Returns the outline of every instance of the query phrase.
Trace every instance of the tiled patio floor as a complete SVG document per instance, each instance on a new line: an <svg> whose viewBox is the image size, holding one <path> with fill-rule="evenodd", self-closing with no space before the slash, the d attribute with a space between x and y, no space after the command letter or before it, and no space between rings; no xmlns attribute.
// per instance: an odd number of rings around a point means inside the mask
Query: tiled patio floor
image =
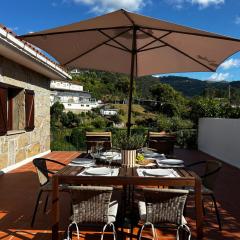
<svg viewBox="0 0 240 240"><path fill-rule="evenodd" d="M9 173L0 176L0 240L4 239L13 240L21 239L26 240L32 239L37 240L44 240L51 239L51 214L49 210L45 216L42 211L42 205L37 214L35 225L31 229L30 223L38 189L38 182L33 165L29 163ZM204 229L205 239L211 240L214 239L222 239L227 240L234 239L240 239L240 193L239 188L240 174L240 170L231 166L224 164L216 186L216 194L222 218L223 227L223 231L219 233L215 216L211 202L207 202L207 214L205 218ZM211 157L200 152L176 149L175 154L177 158L183 159L188 163L205 159L211 159ZM61 230L64 230L67 223L67 217L69 213L69 196L66 194L62 194L60 203L61 211ZM52 152L47 157L66 163L80 154L77 152ZM193 207L190 200L187 212L187 218L194 236L195 234ZM86 239L100 239L99 233L90 231L84 232L81 240ZM159 239L174 239L174 233L164 231L159 233ZM146 234L147 239L151 239L150 235ZM136 233L137 229L136 227L133 232ZM112 239L110 236L106 239ZM49 203L48 209L51 208ZM50 166L56 168L55 166Z"/></svg>

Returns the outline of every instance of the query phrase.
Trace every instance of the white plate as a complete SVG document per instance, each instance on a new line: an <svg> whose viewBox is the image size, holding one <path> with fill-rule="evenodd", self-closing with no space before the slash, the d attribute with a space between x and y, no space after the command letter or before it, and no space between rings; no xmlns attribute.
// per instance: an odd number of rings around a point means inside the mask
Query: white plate
<svg viewBox="0 0 240 240"><path fill-rule="evenodd" d="M121 153L117 152L106 152L102 154L103 155L99 157L101 158L99 159L106 160L108 156L112 156L114 158L111 160L116 161L120 161L122 157L121 158Z"/></svg>
<svg viewBox="0 0 240 240"><path fill-rule="evenodd" d="M109 152L104 152L100 155L107 157L105 156L115 156L119 154L120 153L115 151L111 152L113 151L107 151Z"/></svg>
<svg viewBox="0 0 240 240"><path fill-rule="evenodd" d="M82 164L89 164L94 162L94 160L93 159L83 158L75 158L77 159L73 159L71 162L71 163Z"/></svg>
<svg viewBox="0 0 240 240"><path fill-rule="evenodd" d="M162 169L147 169L143 171L144 174L152 176L167 176L171 174L169 171L170 170Z"/></svg>
<svg viewBox="0 0 240 240"><path fill-rule="evenodd" d="M179 159L165 159L163 160L159 160L158 162L162 164L173 165L177 165L184 164L184 161Z"/></svg>
<svg viewBox="0 0 240 240"><path fill-rule="evenodd" d="M109 168L104 167L101 167L97 168L90 168L85 170L85 173L92 175L106 175L111 174L111 169Z"/></svg>
<svg viewBox="0 0 240 240"><path fill-rule="evenodd" d="M149 152L142 154L145 156L143 157L149 158L162 157L163 155L159 153L153 152Z"/></svg>

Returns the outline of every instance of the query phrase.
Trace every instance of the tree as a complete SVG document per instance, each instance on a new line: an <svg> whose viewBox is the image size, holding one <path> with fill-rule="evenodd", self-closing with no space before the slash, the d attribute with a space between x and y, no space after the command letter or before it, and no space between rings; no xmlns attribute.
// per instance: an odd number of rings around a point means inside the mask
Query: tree
<svg viewBox="0 0 240 240"><path fill-rule="evenodd" d="M152 96L157 102L155 109L164 114L165 114L170 117L175 116L179 116L184 115L187 109L186 110L186 105L187 101L186 100L182 95L182 94L173 89L172 87L167 84L165 84L159 83L150 88L150 92Z"/></svg>
<svg viewBox="0 0 240 240"><path fill-rule="evenodd" d="M59 102L55 102L51 107L50 109L51 119L51 124L52 128L54 126L59 126L60 122L60 119L63 113L64 109L64 105Z"/></svg>
<svg viewBox="0 0 240 240"><path fill-rule="evenodd" d="M211 118L218 117L224 117L224 110L226 105L219 100L218 99L206 98L202 97L198 97L193 99L192 99L189 104L190 108L189 116L192 121L197 125L198 124L198 120L199 118L208 117L213 117Z"/></svg>

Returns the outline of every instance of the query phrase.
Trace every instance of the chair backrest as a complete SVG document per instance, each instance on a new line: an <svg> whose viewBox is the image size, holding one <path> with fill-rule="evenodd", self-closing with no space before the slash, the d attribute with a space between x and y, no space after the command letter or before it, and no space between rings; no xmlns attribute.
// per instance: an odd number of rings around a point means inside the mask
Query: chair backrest
<svg viewBox="0 0 240 240"><path fill-rule="evenodd" d="M113 188L111 187L89 186L69 186L70 191L72 195L72 203L73 213L72 220L78 223L108 223L108 215L109 205L112 194Z"/></svg>
<svg viewBox="0 0 240 240"><path fill-rule="evenodd" d="M48 183L50 178L49 178L47 166L46 161L46 159L42 158L37 158L33 160L33 163L36 168L37 173L40 185L41 186L42 186Z"/></svg>
<svg viewBox="0 0 240 240"><path fill-rule="evenodd" d="M204 186L212 190L214 189L215 183L217 179L219 172L220 171L222 167L222 163L216 160L208 160L210 161L206 161L205 171L203 176L202 177L202 182Z"/></svg>
<svg viewBox="0 0 240 240"><path fill-rule="evenodd" d="M149 140L148 143L148 147L153 149L160 153L166 154L170 154L173 153L174 149L174 143L173 141L163 140Z"/></svg>
<svg viewBox="0 0 240 240"><path fill-rule="evenodd" d="M164 131L160 132L153 132L149 131L148 134L148 140L165 140L174 141L176 140L176 136L174 134L168 133Z"/></svg>
<svg viewBox="0 0 240 240"><path fill-rule="evenodd" d="M104 150L106 150L111 149L112 145L112 136L111 132L86 132L86 140L87 150L91 149L92 146L96 147L95 146L99 143L101 143L103 146Z"/></svg>
<svg viewBox="0 0 240 240"><path fill-rule="evenodd" d="M182 221L183 212L188 192L187 190L171 189L161 189L147 188L143 188L146 205L146 221L154 224L163 223L168 223L172 224L181 225L183 224Z"/></svg>

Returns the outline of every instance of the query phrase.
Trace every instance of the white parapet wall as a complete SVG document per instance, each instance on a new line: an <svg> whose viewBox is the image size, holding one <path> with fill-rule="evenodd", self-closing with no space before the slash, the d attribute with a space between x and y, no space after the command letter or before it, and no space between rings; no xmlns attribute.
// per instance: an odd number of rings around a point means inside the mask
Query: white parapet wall
<svg viewBox="0 0 240 240"><path fill-rule="evenodd" d="M240 168L240 119L235 119L213 118L203 118L199 120L198 143L199 150L204 152L221 160L227 163L236 167Z"/></svg>

